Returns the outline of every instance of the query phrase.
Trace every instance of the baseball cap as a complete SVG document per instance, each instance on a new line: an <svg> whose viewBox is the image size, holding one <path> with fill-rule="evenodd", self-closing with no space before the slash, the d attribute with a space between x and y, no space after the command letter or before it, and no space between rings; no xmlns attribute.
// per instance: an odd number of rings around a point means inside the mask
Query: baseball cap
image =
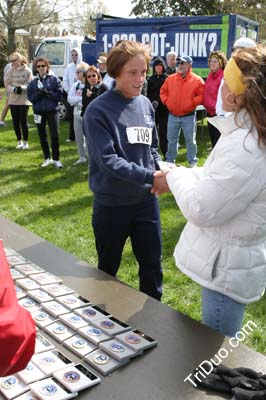
<svg viewBox="0 0 266 400"><path fill-rule="evenodd" d="M98 63L103 64L101 63L106 63L107 59L105 56L100 56L97 60Z"/></svg>
<svg viewBox="0 0 266 400"><path fill-rule="evenodd" d="M192 64L193 62L193 60L190 56L184 55L180 56L178 56L177 59L177 61L181 61L185 62L189 64Z"/></svg>
<svg viewBox="0 0 266 400"><path fill-rule="evenodd" d="M253 39L246 37L239 37L235 42L233 46L233 48L241 47L242 48L246 48L255 47L256 45L255 41Z"/></svg>

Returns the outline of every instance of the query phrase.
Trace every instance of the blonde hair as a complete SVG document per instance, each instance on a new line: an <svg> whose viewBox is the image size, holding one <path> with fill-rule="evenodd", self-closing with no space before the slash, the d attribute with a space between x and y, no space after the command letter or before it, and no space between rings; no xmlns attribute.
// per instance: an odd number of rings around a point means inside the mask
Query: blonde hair
<svg viewBox="0 0 266 400"><path fill-rule="evenodd" d="M21 54L18 52L14 52L9 55L9 60L13 57L15 57L20 60L21 64L23 64L27 65L27 61L26 57Z"/></svg>

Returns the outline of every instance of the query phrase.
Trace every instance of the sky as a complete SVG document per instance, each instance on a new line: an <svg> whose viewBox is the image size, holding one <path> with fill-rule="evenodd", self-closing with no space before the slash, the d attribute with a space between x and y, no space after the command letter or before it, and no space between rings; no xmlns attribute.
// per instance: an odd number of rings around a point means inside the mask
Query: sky
<svg viewBox="0 0 266 400"><path fill-rule="evenodd" d="M129 17L129 14L131 10L134 6L131 4L131 0L100 0L108 7L109 11L109 14L113 16L124 17Z"/></svg>

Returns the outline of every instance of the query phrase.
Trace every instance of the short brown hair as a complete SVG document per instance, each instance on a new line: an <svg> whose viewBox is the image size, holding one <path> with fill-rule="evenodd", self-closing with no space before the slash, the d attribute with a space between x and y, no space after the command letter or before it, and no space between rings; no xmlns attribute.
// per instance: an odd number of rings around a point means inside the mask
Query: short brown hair
<svg viewBox="0 0 266 400"><path fill-rule="evenodd" d="M40 57L34 60L34 65L33 65L35 70L37 70L37 65L39 62L43 62L47 68L47 72L49 72L50 68L50 66L49 62L46 58Z"/></svg>
<svg viewBox="0 0 266 400"><path fill-rule="evenodd" d="M122 40L116 45L112 48L107 58L107 72L111 77L116 78L120 75L122 70L124 66L130 59L139 54L142 54L145 58L147 66L147 72L149 69L149 64L151 59L150 52L150 47L147 46L141 43L127 40Z"/></svg>

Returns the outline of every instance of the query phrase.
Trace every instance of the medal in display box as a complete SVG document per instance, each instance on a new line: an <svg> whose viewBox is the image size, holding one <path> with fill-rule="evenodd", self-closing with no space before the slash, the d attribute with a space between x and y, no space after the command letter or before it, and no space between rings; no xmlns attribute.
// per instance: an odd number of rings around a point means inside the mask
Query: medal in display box
<svg viewBox="0 0 266 400"><path fill-rule="evenodd" d="M86 321L91 322L92 322L98 319L102 319L106 317L111 317L112 315L107 312L108 311L103 310L99 307L95 305L92 305L90 306L78 309L77 308L74 312L84 318Z"/></svg>
<svg viewBox="0 0 266 400"><path fill-rule="evenodd" d="M83 337L79 335L75 335L65 341L64 342L64 346L80 357L82 358L97 348L97 346L88 340Z"/></svg>
<svg viewBox="0 0 266 400"><path fill-rule="evenodd" d="M41 309L35 310L32 314L31 313L32 317L39 328L43 328L49 325L58 320L58 318L50 314L45 310L43 308L39 308Z"/></svg>
<svg viewBox="0 0 266 400"><path fill-rule="evenodd" d="M62 296L76 292L74 290L62 284L56 283L53 284L45 285L44 288L51 296L55 298L55 297Z"/></svg>
<svg viewBox="0 0 266 400"><path fill-rule="evenodd" d="M144 350L157 346L157 341L140 331L136 329L135 329L128 332L117 335L114 337L117 339L128 346L134 350L139 353L142 353Z"/></svg>
<svg viewBox="0 0 266 400"><path fill-rule="evenodd" d="M13 280L14 281L18 280L19 279L25 278L25 275L23 274L15 268L10 268L10 273Z"/></svg>
<svg viewBox="0 0 266 400"><path fill-rule="evenodd" d="M53 375L62 385L72 392L78 392L87 388L95 385L100 383L101 379L91 371L87 368L81 364L77 364L73 366L65 368L65 369L55 372Z"/></svg>
<svg viewBox="0 0 266 400"><path fill-rule="evenodd" d="M18 300L22 298L27 296L27 292L20 287L20 286L15 285L16 296Z"/></svg>
<svg viewBox="0 0 266 400"><path fill-rule="evenodd" d="M126 364L129 360L126 360L122 362L118 361L109 355L101 349L98 349L85 356L84 361L92 366L100 372L101 374L106 375L121 367Z"/></svg>
<svg viewBox="0 0 266 400"><path fill-rule="evenodd" d="M26 296L18 301L19 304L26 309L31 313L39 309L40 309L40 303L39 303L35 300L29 296Z"/></svg>
<svg viewBox="0 0 266 400"><path fill-rule="evenodd" d="M31 278L40 285L46 285L56 283L61 283L62 281L62 279L48 272L44 272L39 274L34 274Z"/></svg>
<svg viewBox="0 0 266 400"><path fill-rule="evenodd" d="M49 397L53 399L54 400L66 400L77 396L79 394L76 392L72 392L70 391L59 382L56 378L52 377L53 378L49 378L30 384L29 386L34 395L36 395L38 399L45 400Z"/></svg>
<svg viewBox="0 0 266 400"><path fill-rule="evenodd" d="M16 265L28 263L28 261L23 257L19 255L15 254L16 255L6 255L6 260L10 267L12 267Z"/></svg>
<svg viewBox="0 0 266 400"><path fill-rule="evenodd" d="M23 273L23 274L27 276L33 274L45 272L46 271L42 268L32 263L28 263L26 264L16 265L16 269Z"/></svg>
<svg viewBox="0 0 266 400"><path fill-rule="evenodd" d="M140 354L135 351L124 344L117 339L111 339L113 340L106 341L99 344L99 348L103 350L114 358L119 361L126 361L135 356Z"/></svg>
<svg viewBox="0 0 266 400"><path fill-rule="evenodd" d="M28 390L28 387L17 374L13 374L15 375L10 375L1 379L0 382L0 391L8 400L16 397L24 393Z"/></svg>
<svg viewBox="0 0 266 400"><path fill-rule="evenodd" d="M108 317L110 318L105 318L97 320L96 320L91 324L94 326L100 329L105 333L108 335L113 336L120 333L130 330L131 328L130 326L113 317Z"/></svg>
<svg viewBox="0 0 266 400"><path fill-rule="evenodd" d="M40 288L40 285L38 284L33 280L29 277L24 277L24 278L16 280L16 284L25 289L26 290L32 290Z"/></svg>
<svg viewBox="0 0 266 400"><path fill-rule="evenodd" d="M72 312L73 313L64 314L59 316L59 320L63 322L70 327L75 330L77 330L85 326L88 326L88 322L79 315L76 314Z"/></svg>
<svg viewBox="0 0 266 400"><path fill-rule="evenodd" d="M21 378L24 383L29 384L39 380L47 377L47 375L37 367L34 363L30 361L25 369L17 373L17 375Z"/></svg>
<svg viewBox="0 0 266 400"><path fill-rule="evenodd" d="M55 347L48 339L38 332L36 335L35 352L35 354L40 353L46 351L53 350Z"/></svg>
<svg viewBox="0 0 266 400"><path fill-rule="evenodd" d="M42 306L46 311L50 313L55 317L57 317L62 314L66 314L69 313L69 309L64 306L60 303L54 300L53 301L47 302L42 304Z"/></svg>
<svg viewBox="0 0 266 400"><path fill-rule="evenodd" d="M73 293L75 294L70 294L63 296L57 297L57 299L56 300L66 307L71 311L77 308L83 307L92 303L88 300L78 295L80 294L76 293Z"/></svg>
<svg viewBox="0 0 266 400"><path fill-rule="evenodd" d="M104 341L109 340L113 337L110 335L105 334L102 330L94 326L90 325L89 326L78 329L78 333L79 333L86 338L91 342L97 345L101 342Z"/></svg>
<svg viewBox="0 0 266 400"><path fill-rule="evenodd" d="M33 298L41 303L54 300L52 299L54 298L50 296L47 291L46 291L41 288L33 290L31 290L28 291L28 294Z"/></svg>
<svg viewBox="0 0 266 400"><path fill-rule="evenodd" d="M60 369L64 368L68 365L72 365L73 363L72 361L63 354L57 350L56 349L50 351L34 354L31 360L33 363L37 365L46 376L50 376L56 371Z"/></svg>
<svg viewBox="0 0 266 400"><path fill-rule="evenodd" d="M57 321L52 324L45 327L44 330L50 335L57 341L61 343L65 340L72 336L74 336L75 332L75 331L70 328L66 325L61 322L62 321Z"/></svg>

